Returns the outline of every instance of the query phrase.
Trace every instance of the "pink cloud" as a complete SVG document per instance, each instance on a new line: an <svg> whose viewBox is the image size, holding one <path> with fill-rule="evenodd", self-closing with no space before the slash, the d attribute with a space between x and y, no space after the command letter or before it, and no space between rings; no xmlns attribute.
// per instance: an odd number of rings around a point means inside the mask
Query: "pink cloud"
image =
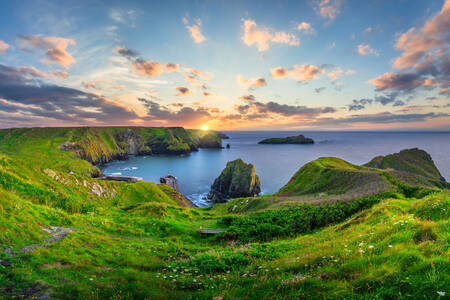
<svg viewBox="0 0 450 300"><path fill-rule="evenodd" d="M299 39L292 33L287 33L283 31L274 31L273 29L257 25L256 22L250 19L246 19L243 24L244 32L242 39L247 46L251 46L255 44L260 52L266 51L270 48L270 44L273 43L287 44L293 46L298 46L300 43Z"/></svg>
<svg viewBox="0 0 450 300"><path fill-rule="evenodd" d="M5 54L7 49L11 46L10 45L1 40L0 41L0 54Z"/></svg>
<svg viewBox="0 0 450 300"><path fill-rule="evenodd" d="M421 29L411 28L406 32L400 35L397 40L395 46L398 50L402 51L402 55L394 60L393 66L399 69L406 69L412 66L421 60L424 56L425 52L437 47L441 49L444 49L450 38L450 0L446 0L440 12L431 19L427 21Z"/></svg>
<svg viewBox="0 0 450 300"><path fill-rule="evenodd" d="M252 89L254 89L260 87L266 86L267 84L265 79L261 77L259 77L251 79L247 79L243 77L243 76L239 74L237 77L238 84L245 88Z"/></svg>
<svg viewBox="0 0 450 300"><path fill-rule="evenodd" d="M19 70L22 74L26 75L30 75L34 77L50 77L65 78L68 76L68 72L58 71L44 72L40 71L34 67L20 67Z"/></svg>
<svg viewBox="0 0 450 300"><path fill-rule="evenodd" d="M288 69L280 67L278 67L270 70L270 75L271 73L272 78L282 78L288 76L289 71L288 70Z"/></svg>
<svg viewBox="0 0 450 300"><path fill-rule="evenodd" d="M188 30L191 36L195 43L201 43L207 40L201 31L201 27L202 23L200 19L196 19L195 22L195 24L191 25L189 25L187 18L182 18L183 22Z"/></svg>
<svg viewBox="0 0 450 300"><path fill-rule="evenodd" d="M20 44L22 48L27 50L34 49L46 49L46 58L43 58L42 61L49 64L58 64L66 68L69 68L71 64L75 63L75 59L66 51L67 47L71 45L75 45L75 41L71 39L59 37L45 37L29 35L20 35L19 38L21 39Z"/></svg>

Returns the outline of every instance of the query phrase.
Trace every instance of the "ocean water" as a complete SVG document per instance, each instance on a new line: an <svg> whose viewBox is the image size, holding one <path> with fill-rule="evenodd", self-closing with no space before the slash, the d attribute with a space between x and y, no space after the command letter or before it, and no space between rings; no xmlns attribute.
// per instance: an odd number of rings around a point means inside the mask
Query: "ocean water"
<svg viewBox="0 0 450 300"><path fill-rule="evenodd" d="M133 156L127 161L115 161L102 166L101 170L106 174L110 174L141 177L146 181L159 182L159 178L168 174L172 174L178 178L180 191L198 206L206 206L211 205L205 198L214 180L220 173L228 161L240 158L255 165L256 173L260 176L262 193L267 194L276 192L284 185L301 166L317 158L327 156L333 156L341 158L355 164L364 164L376 156L390 154L404 149L417 147L429 153L443 176L450 182L450 132L336 132L306 131L300 132L286 131L254 132L235 131L226 133L230 138L223 141L223 145L230 144L231 149L202 149L189 155L177 156L160 155L150 156ZM257 142L265 138L292 136L301 133L314 139L315 145L259 145Z"/></svg>

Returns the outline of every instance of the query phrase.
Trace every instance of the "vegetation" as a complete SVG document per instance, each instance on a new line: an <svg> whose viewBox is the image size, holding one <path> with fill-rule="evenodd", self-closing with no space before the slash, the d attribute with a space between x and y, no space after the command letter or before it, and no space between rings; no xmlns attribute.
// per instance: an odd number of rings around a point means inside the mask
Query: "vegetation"
<svg viewBox="0 0 450 300"><path fill-rule="evenodd" d="M259 142L259 144L314 144L314 140L310 138L306 138L306 137L300 134L301 135L281 138L271 138L265 139Z"/></svg>
<svg viewBox="0 0 450 300"><path fill-rule="evenodd" d="M289 184L295 187L275 195L241 198L207 208L190 208L184 197L168 186L144 182L131 183L96 180L91 177L98 169L74 152L62 150L58 147L72 136L71 129L52 128L46 129L0 130L0 298L103 299L209 299L259 298L388 299L418 298L436 299L449 293L449 225L450 191L443 186L433 185L433 180L421 175L414 175L409 181L394 171L356 166L337 159L319 159L297 173ZM325 185L326 174L339 171L350 173L377 174L389 187L389 191L370 196L349 198L345 182ZM226 230L218 236L201 236L198 228L221 228ZM424 185L414 186L409 184L422 179L426 180ZM100 133L103 129L78 129L85 130Z"/></svg>
<svg viewBox="0 0 450 300"><path fill-rule="evenodd" d="M238 197L255 196L259 195L260 191L260 178L256 175L254 166L251 164L246 164L241 158L228 162L218 178L216 178L207 197L215 202L224 202L229 199Z"/></svg>

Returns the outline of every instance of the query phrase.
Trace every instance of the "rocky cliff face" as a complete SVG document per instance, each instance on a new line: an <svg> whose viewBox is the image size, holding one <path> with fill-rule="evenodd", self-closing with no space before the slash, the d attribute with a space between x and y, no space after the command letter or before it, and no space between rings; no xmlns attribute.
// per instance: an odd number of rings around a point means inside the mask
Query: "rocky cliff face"
<svg viewBox="0 0 450 300"><path fill-rule="evenodd" d="M219 177L215 179L210 192L207 198L215 202L224 202L229 199L234 198L242 197L257 196L260 192L260 178L256 175L254 167L252 164L246 164L241 158L233 161L228 162L225 168L221 173Z"/></svg>
<svg viewBox="0 0 450 300"><path fill-rule="evenodd" d="M207 132L196 130L186 130L181 127L161 128L141 127L84 127L80 128L67 128L71 135L70 139L59 146L61 150L69 151L81 158L90 162L95 165L106 163L113 160L123 159L127 159L129 155L173 154L186 154L199 149L197 148L222 148L222 141L215 131Z"/></svg>

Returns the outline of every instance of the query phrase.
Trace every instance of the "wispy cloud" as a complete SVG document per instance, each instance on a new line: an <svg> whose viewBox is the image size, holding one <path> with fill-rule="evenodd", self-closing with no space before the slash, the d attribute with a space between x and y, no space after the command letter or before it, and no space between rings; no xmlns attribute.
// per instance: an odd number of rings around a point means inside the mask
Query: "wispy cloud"
<svg viewBox="0 0 450 300"><path fill-rule="evenodd" d="M195 20L194 24L190 25L188 20L185 16L182 20L189 32L191 36L195 43L201 43L207 40L205 36L202 34L201 30L202 22L200 18L195 19Z"/></svg>

